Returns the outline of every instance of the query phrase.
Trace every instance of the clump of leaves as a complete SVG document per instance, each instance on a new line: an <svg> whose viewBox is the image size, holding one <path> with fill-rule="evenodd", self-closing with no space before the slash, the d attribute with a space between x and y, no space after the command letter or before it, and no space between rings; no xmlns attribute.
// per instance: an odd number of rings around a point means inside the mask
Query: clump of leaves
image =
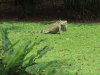
<svg viewBox="0 0 100 75"><path fill-rule="evenodd" d="M2 24L3 23L0 19L0 24Z"/></svg>
<svg viewBox="0 0 100 75"><path fill-rule="evenodd" d="M40 41L33 43L29 48L29 46L31 43L31 41L26 42L23 46L20 46L15 49L13 48L19 41L19 40L13 44L11 42L7 36L8 35L7 30L8 29L3 29L2 34L2 47L1 45L0 52L2 49L4 54L0 59L0 75L6 75L4 74L11 75L27 75L28 73L33 74L41 74L41 73L46 67L50 65L54 62L55 62L57 61L52 61L44 65L44 66L40 63L36 63L35 60L41 58L45 53L46 55L46 52L51 50L52 49L54 48L52 47L45 46L44 48L43 48L37 51L37 55L35 56L36 55L31 55L31 56L25 59L24 59L29 52L33 49L33 47L39 44L41 44L39 43L43 41L46 39L41 39ZM23 65L24 61L27 61L25 60L29 60L29 62L27 64ZM2 53L1 54L2 56Z"/></svg>

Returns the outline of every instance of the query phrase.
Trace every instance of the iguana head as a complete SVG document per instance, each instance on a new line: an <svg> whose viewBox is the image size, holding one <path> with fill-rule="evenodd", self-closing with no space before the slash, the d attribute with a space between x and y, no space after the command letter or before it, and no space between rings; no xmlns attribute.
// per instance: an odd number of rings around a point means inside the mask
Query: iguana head
<svg viewBox="0 0 100 75"><path fill-rule="evenodd" d="M60 21L61 26L61 30L65 32L67 29L67 21Z"/></svg>
<svg viewBox="0 0 100 75"><path fill-rule="evenodd" d="M67 29L67 25L63 24L61 26L61 30L65 32Z"/></svg>

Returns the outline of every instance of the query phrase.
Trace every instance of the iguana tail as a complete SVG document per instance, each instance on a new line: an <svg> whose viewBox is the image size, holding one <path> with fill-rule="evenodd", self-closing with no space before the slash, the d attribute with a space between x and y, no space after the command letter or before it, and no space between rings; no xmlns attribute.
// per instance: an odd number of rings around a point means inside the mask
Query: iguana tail
<svg viewBox="0 0 100 75"><path fill-rule="evenodd" d="M42 31L31 31L34 33L42 33Z"/></svg>
<svg viewBox="0 0 100 75"><path fill-rule="evenodd" d="M26 31L24 32L29 32L38 33L42 33L42 31Z"/></svg>
<svg viewBox="0 0 100 75"><path fill-rule="evenodd" d="M34 33L42 33L46 34L50 32L47 30L42 30L40 31L31 31Z"/></svg>

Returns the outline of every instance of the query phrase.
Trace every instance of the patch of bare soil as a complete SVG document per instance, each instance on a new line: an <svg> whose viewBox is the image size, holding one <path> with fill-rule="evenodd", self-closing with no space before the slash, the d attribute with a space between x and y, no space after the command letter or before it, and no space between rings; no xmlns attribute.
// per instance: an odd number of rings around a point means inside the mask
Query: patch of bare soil
<svg viewBox="0 0 100 75"><path fill-rule="evenodd" d="M82 20L77 20L74 18L68 18L69 15L67 11L65 11L64 7L64 3L62 2L56 2L54 5L54 7L52 4L48 3L44 5L37 5L36 11L37 10L35 15L31 14L28 14L28 17L25 19L26 18L22 19L17 18L20 16L18 12L18 8L17 7L9 8L4 8L0 9L0 20L4 20L15 21L35 21L39 22L43 21L47 21L62 20L67 20L69 24L70 23L77 23L78 22L85 23L83 22L87 23L96 22L100 22L100 20L89 20L91 21L87 20L89 21L85 20L84 21ZM8 7L7 4L6 6Z"/></svg>

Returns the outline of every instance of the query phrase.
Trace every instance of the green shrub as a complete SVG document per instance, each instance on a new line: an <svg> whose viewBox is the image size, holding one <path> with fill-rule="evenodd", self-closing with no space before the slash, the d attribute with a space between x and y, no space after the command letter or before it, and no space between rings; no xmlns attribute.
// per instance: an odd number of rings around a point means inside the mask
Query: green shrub
<svg viewBox="0 0 100 75"><path fill-rule="evenodd" d="M0 24L2 24L2 20L0 20Z"/></svg>
<svg viewBox="0 0 100 75"><path fill-rule="evenodd" d="M1 47L0 50L2 53L0 53L1 56L0 61L0 75L27 75L28 73L31 74L42 74L42 72L46 67L50 65L54 62L55 62L57 61L52 61L44 65L43 65L40 63L36 63L35 60L41 58L45 53L46 55L46 52L54 48L52 47L45 46L44 48L43 48L37 51L37 55L36 56L34 55L30 55L32 56L25 58L27 59L24 59L29 52L33 49L33 47L39 44L41 44L39 43L43 41L46 39L41 39L40 41L33 43L29 48L29 46L31 43L31 41L26 42L23 46L20 46L15 49L14 50L14 46L19 42L19 40L13 44L11 42L7 36L8 35L7 33L7 29L3 29L2 34L2 46L0 46ZM23 62L27 61L25 60L29 60L29 62L27 64L23 65ZM52 74L54 71L53 69Z"/></svg>

